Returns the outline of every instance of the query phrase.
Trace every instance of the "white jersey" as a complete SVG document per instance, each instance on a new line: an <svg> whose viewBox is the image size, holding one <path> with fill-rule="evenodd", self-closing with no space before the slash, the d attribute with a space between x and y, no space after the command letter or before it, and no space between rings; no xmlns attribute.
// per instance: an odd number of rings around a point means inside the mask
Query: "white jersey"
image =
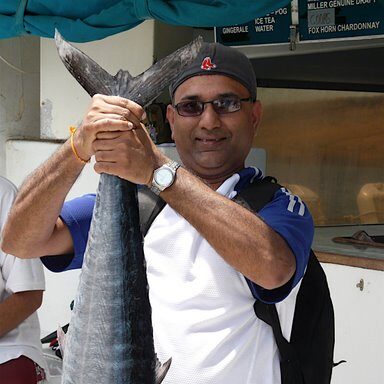
<svg viewBox="0 0 384 384"><path fill-rule="evenodd" d="M0 249L0 302L2 302L14 293L33 290L45 290L45 285L43 267L40 259L27 259L23 260L4 253ZM40 340L40 327L36 311L18 326L0 338L0 364L19 357L23 355L34 361L43 368L47 368L43 357L42 348ZM0 177L0 231L3 226L12 203L16 194L16 188L6 179Z"/></svg>
<svg viewBox="0 0 384 384"><path fill-rule="evenodd" d="M275 384L280 383L279 353L270 327L256 317L253 308L255 297L269 303L276 303L283 335L289 340L292 326L296 297L307 263L313 236L313 224L312 217L299 197L293 195L284 188L280 188L269 202L258 213L262 220L281 236L291 248L296 260L296 271L290 282L278 290L266 290L249 281L225 262L200 234L181 216L167 205L161 211L153 222L144 240L144 250L146 262L156 351L163 362L172 356L171 366L163 384ZM64 204L61 217L69 228L74 242L75 256L70 258L65 268L54 261L47 266L56 272L81 267L93 211L95 196L87 195ZM261 180L263 176L260 170L248 167L233 175L221 185L217 192L231 199L257 179Z"/></svg>
<svg viewBox="0 0 384 384"><path fill-rule="evenodd" d="M271 327L256 317L253 306L255 300L244 277L223 260L201 235L181 216L167 204L154 221L145 238L144 251L146 257L155 346L159 359L163 362L172 357L171 367L164 380L163 384L275 384L281 382L278 351L273 335ZM298 285L294 289L286 299L277 305L284 336L289 340ZM235 197L234 187L239 179L238 175L233 175L216 191L230 198Z"/></svg>

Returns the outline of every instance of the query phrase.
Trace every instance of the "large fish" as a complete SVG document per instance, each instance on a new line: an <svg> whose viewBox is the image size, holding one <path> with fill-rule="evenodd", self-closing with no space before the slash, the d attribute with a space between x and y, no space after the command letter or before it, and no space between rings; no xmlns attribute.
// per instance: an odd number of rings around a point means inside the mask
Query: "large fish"
<svg viewBox="0 0 384 384"><path fill-rule="evenodd" d="M160 384L170 366L170 360L163 365L158 362L154 351L151 315L139 217L136 186L115 176L101 174L86 252L73 313L66 341L64 356L62 384ZM69 44L56 32L55 38L59 54L66 67L91 96L96 93L126 97L144 106L154 99L175 78L182 68L189 64L196 56L202 44L202 38L198 39L158 62L142 74L134 78L126 71L121 70L113 77L83 53Z"/></svg>

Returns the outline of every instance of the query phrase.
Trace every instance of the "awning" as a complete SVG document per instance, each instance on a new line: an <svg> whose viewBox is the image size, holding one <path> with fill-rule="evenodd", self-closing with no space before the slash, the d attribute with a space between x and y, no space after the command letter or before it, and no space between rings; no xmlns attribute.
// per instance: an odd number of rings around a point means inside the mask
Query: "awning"
<svg viewBox="0 0 384 384"><path fill-rule="evenodd" d="M30 34L53 38L56 27L68 41L83 42L101 39L120 32L131 29L147 19L156 19L168 24L198 27L207 27L233 25L250 21L266 14L290 3L286 0L82 0L0 0L0 38L7 38Z"/></svg>

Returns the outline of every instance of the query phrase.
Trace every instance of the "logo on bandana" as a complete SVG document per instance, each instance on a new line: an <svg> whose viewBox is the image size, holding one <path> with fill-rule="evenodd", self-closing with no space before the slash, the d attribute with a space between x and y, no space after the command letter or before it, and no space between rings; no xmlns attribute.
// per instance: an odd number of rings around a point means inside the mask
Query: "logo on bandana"
<svg viewBox="0 0 384 384"><path fill-rule="evenodd" d="M206 70L210 70L216 68L216 65L213 63L212 62L210 57L205 57L203 60L201 65L201 69Z"/></svg>

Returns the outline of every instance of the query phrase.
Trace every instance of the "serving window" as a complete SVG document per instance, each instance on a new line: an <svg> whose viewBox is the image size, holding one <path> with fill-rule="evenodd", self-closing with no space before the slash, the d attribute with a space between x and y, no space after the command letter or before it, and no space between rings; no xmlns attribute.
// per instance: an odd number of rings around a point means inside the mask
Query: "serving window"
<svg viewBox="0 0 384 384"><path fill-rule="evenodd" d="M258 88L258 98L262 101L264 113L262 121L254 141L255 146L265 148L267 155L267 174L275 176L278 180L306 202L314 218L316 226L352 225L367 224L384 224L384 93L328 90L269 88Z"/></svg>

